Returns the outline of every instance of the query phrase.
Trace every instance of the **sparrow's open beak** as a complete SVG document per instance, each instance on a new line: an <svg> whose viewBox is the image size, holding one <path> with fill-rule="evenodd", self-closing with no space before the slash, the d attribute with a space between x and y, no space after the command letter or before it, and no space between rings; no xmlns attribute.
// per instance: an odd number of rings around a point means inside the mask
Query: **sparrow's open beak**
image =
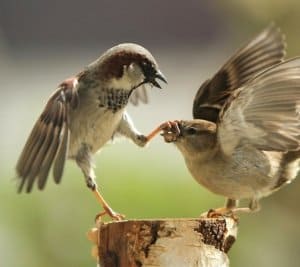
<svg viewBox="0 0 300 267"><path fill-rule="evenodd" d="M158 79L164 82L165 83L167 83L167 81L165 77L161 71L159 70L158 70L153 77L148 77L148 78L147 82L151 83L154 86L158 88L162 89L162 88L158 82L155 80Z"/></svg>

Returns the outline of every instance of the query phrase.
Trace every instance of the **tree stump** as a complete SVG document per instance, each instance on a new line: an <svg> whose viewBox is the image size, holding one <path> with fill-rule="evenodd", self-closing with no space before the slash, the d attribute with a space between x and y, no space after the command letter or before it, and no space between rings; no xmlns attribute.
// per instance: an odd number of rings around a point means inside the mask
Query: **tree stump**
<svg viewBox="0 0 300 267"><path fill-rule="evenodd" d="M234 242L237 234L237 222L233 218L218 218L177 219L151 220L133 220L116 222L102 223L96 228L89 232L89 237L97 246L97 257L101 267L148 267L152 266L167 267L225 267L229 266L229 261L227 253Z"/></svg>

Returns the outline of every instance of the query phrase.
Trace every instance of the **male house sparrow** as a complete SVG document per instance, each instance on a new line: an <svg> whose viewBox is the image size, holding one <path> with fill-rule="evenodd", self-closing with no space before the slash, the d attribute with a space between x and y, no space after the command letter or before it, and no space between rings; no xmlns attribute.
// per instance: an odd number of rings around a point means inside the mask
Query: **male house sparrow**
<svg viewBox="0 0 300 267"><path fill-rule="evenodd" d="M60 183L63 173L64 165L67 158L75 160L83 173L88 187L92 190L103 207L105 212L113 219L122 219L121 215L112 210L98 191L93 168L92 157L98 151L116 134L120 134L130 139L139 146L143 147L151 137L144 136L137 131L125 109L127 104L132 99L136 103L140 100L145 101L145 93L142 85L149 84L161 88L156 79L167 82L160 70L154 58L145 48L136 44L126 43L113 47L107 51L98 59L89 65L81 72L75 76L62 82L51 96L38 120L33 128L31 133L19 158L16 169L19 180L19 192L25 190L30 193L36 181L38 189L43 189L46 183L50 168L53 167L53 176L56 183Z"/></svg>
<svg viewBox="0 0 300 267"><path fill-rule="evenodd" d="M167 122L157 128L163 130L163 135L166 142L173 142L180 151L190 172L199 183L214 193L225 196L228 200L225 207L214 211L218 214L224 214L234 211L253 211L259 208L259 199L272 193L293 180L296 176L299 168L300 150L300 57L279 64L284 54L284 47L283 40L279 32L272 26L264 31L229 60L213 78L202 85L195 98L193 108L194 120L187 120ZM250 199L249 208L238 208L239 199Z"/></svg>

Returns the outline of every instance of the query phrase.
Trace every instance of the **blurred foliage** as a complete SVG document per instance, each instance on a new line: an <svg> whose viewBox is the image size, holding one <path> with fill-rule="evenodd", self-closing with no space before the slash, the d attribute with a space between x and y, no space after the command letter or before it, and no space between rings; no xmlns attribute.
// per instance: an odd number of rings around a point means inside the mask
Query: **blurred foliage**
<svg viewBox="0 0 300 267"><path fill-rule="evenodd" d="M36 191L29 195L24 194L16 195L14 184L2 180L0 189L1 199L5 200L1 205L2 217L0 225L1 242L0 259L5 262L7 266L74 266L91 266L95 264L90 255L91 244L86 238L86 233L94 223L94 217L102 209L86 187L79 169L72 162L68 164L61 186L56 186L50 178L46 189L43 193ZM127 219L139 218L196 217L210 208L222 206L224 199L214 195L204 189L195 182L185 169L183 161L174 147L166 145L166 151L161 153L163 143L157 142L145 150L136 148L131 144L116 144L105 148L102 154L97 157L97 167L98 181L104 195L114 209L127 215ZM298 180L292 185L287 187L271 197L262 201L262 211L256 214L241 216L238 240L230 252L232 266L252 266L257 262L261 266L298 266L294 258L299 258L298 253L300 235L298 227L300 212L295 202L299 200L299 193L300 184ZM3 172L2 177L9 177L13 174Z"/></svg>
<svg viewBox="0 0 300 267"><path fill-rule="evenodd" d="M231 0L227 1L218 1L217 8L220 8L223 12L225 18L226 16L226 28L230 31L244 36L255 29L259 31L262 27L262 25L267 25L271 22L275 22L280 27L287 37L288 48L287 53L289 57L299 55L299 37L300 35L299 20L300 2L296 0L288 0L284 1L278 0L261 0L263 1L255 0Z"/></svg>

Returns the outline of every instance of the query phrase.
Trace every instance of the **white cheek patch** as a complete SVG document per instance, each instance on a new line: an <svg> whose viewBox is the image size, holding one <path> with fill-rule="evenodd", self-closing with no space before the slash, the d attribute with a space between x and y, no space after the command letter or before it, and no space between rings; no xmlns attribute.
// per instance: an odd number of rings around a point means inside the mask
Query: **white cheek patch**
<svg viewBox="0 0 300 267"><path fill-rule="evenodd" d="M125 65L123 68L124 72L127 71L129 72L127 73L134 73L135 70L134 69L136 68L136 64L132 63L131 63L128 68L128 70Z"/></svg>
<svg viewBox="0 0 300 267"><path fill-rule="evenodd" d="M133 87L132 83L128 76L127 75L123 75L120 79L112 78L108 84L110 88L122 89L127 90L131 90Z"/></svg>
<svg viewBox="0 0 300 267"><path fill-rule="evenodd" d="M144 76L139 66L134 63L133 63L128 66L129 67L125 66L123 68L123 73L122 77L118 79L114 78L110 79L109 86L112 88L128 90L130 90L142 82L144 78Z"/></svg>
<svg viewBox="0 0 300 267"><path fill-rule="evenodd" d="M144 74L142 70L139 65L135 64L137 63L134 63L130 64L127 70L124 71L127 71L128 76L131 77L132 80L138 83L140 83L144 78Z"/></svg>

